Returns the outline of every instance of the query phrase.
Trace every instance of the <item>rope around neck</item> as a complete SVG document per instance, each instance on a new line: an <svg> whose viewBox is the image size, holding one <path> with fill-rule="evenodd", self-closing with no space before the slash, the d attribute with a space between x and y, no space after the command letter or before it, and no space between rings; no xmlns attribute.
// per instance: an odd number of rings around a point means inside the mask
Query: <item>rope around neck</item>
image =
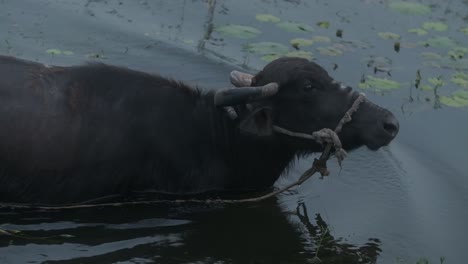
<svg viewBox="0 0 468 264"><path fill-rule="evenodd" d="M133 205L147 205L165 203L179 203L232 204L258 202L275 196L303 183L316 172L320 173L322 177L329 174L326 163L330 156L332 147L335 149L335 155L340 165L342 161L346 156L346 152L342 148L341 142L337 134L341 132L343 125L351 121L351 117L358 109L360 105L365 99L365 95L361 93L357 99L353 103L351 107L342 118L334 130L325 128L309 134L294 132L288 130L274 125L274 131L290 136L295 137L313 140L321 144L327 143L327 144L319 159L314 159L312 167L303 173L297 181L280 189L259 197L235 200L221 199L187 199L165 200L143 201L108 203L82 203L59 206L49 205L26 204L4 203L0 203L0 208L19 209L61 210L62 209L77 209L103 207L115 207ZM96 201L102 198L99 198L92 201Z"/></svg>

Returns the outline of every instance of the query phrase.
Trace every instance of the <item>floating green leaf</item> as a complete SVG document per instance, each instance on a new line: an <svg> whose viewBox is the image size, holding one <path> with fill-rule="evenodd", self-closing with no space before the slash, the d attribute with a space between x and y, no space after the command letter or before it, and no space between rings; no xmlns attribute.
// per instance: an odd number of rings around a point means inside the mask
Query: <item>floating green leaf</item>
<svg viewBox="0 0 468 264"><path fill-rule="evenodd" d="M291 57L297 57L304 58L310 60L314 59L313 58L313 54L311 52L305 51L293 51L285 54L286 56Z"/></svg>
<svg viewBox="0 0 468 264"><path fill-rule="evenodd" d="M390 39L397 40L401 38L402 37L398 34L390 32L379 32L378 34L381 38L386 39Z"/></svg>
<svg viewBox="0 0 468 264"><path fill-rule="evenodd" d="M445 85L444 81L442 79L438 78L430 78L429 77L428 82L437 87L440 87Z"/></svg>
<svg viewBox="0 0 468 264"><path fill-rule="evenodd" d="M386 57L378 56L371 56L373 55L366 57L361 61L363 62L369 67L375 67L377 66L388 67L392 65L392 60Z"/></svg>
<svg viewBox="0 0 468 264"><path fill-rule="evenodd" d="M71 51L63 51L59 49L48 49L47 51L46 49L46 53L53 55L72 55L75 54Z"/></svg>
<svg viewBox="0 0 468 264"><path fill-rule="evenodd" d="M333 56L337 56L342 55L343 51L335 47L329 46L331 47L318 47L317 50L323 55Z"/></svg>
<svg viewBox="0 0 468 264"><path fill-rule="evenodd" d="M317 35L312 37L312 41L317 42L327 43L331 42L331 39L330 38L326 36L321 36Z"/></svg>
<svg viewBox="0 0 468 264"><path fill-rule="evenodd" d="M230 24L230 25L219 26L215 28L215 31L227 36L244 39L248 39L256 37L257 35L261 33L261 31L255 28L248 26Z"/></svg>
<svg viewBox="0 0 468 264"><path fill-rule="evenodd" d="M281 19L273 15L269 14L257 14L256 17L257 20L262 22L266 22L277 23L281 21Z"/></svg>
<svg viewBox="0 0 468 264"><path fill-rule="evenodd" d="M442 31L446 31L448 29L448 25L444 23L440 22L426 22L423 24L423 28L426 30Z"/></svg>
<svg viewBox="0 0 468 264"><path fill-rule="evenodd" d="M90 53L86 55L88 58L93 59L103 59L107 58L102 54L98 53Z"/></svg>
<svg viewBox="0 0 468 264"><path fill-rule="evenodd" d="M458 85L465 88L468 88L468 75L467 73L459 72L454 74L453 73L451 80L454 84Z"/></svg>
<svg viewBox="0 0 468 264"><path fill-rule="evenodd" d="M393 2L388 5L391 9L404 14L415 15L426 15L430 13L431 13L431 9L429 6L417 3L399 1L397 2Z"/></svg>
<svg viewBox="0 0 468 264"><path fill-rule="evenodd" d="M288 48L285 46L279 43L271 42L259 42L257 43L252 43L245 46L245 48L248 52L262 55L279 54L284 54L288 52Z"/></svg>
<svg viewBox="0 0 468 264"><path fill-rule="evenodd" d="M317 23L317 27L318 26L322 28L329 28L330 24L330 22L328 21L321 21Z"/></svg>
<svg viewBox="0 0 468 264"><path fill-rule="evenodd" d="M439 54L432 52L422 52L421 55L424 59L433 60L438 60L442 59L442 56Z"/></svg>
<svg viewBox="0 0 468 264"><path fill-rule="evenodd" d="M419 43L425 46L429 46L439 48L452 48L458 45L457 44L453 39L445 36L438 36L429 39L426 41L421 42Z"/></svg>
<svg viewBox="0 0 468 264"><path fill-rule="evenodd" d="M409 29L408 32L411 33L415 34L419 36L422 36L427 34L429 33L425 30L420 28L411 28L413 29Z"/></svg>
<svg viewBox="0 0 468 264"><path fill-rule="evenodd" d="M448 106L455 107L464 107L468 106L468 91L460 90L459 90L455 92L450 96L441 96L440 98L440 102Z"/></svg>
<svg viewBox="0 0 468 264"><path fill-rule="evenodd" d="M461 71L468 71L468 58L465 58L457 60L447 58L443 60L442 59L441 65L446 68L449 68Z"/></svg>
<svg viewBox="0 0 468 264"><path fill-rule="evenodd" d="M313 44L314 42L313 40L301 38L296 38L291 40L290 41L291 45L295 46L293 47L305 46L309 46Z"/></svg>
<svg viewBox="0 0 468 264"><path fill-rule="evenodd" d="M371 76L367 76L366 80L358 85L361 89L371 89L371 88L378 91L383 91L397 89L401 86L398 82L384 78L380 78Z"/></svg>
<svg viewBox="0 0 468 264"><path fill-rule="evenodd" d="M280 22L282 23L278 23L277 26L284 30L291 32L297 33L301 33L310 32L314 31L313 27L310 26L306 24L301 23L289 22Z"/></svg>
<svg viewBox="0 0 468 264"><path fill-rule="evenodd" d="M46 50L46 53L53 55L58 55L62 54L62 51L58 49L50 49Z"/></svg>
<svg viewBox="0 0 468 264"><path fill-rule="evenodd" d="M274 53L272 54L268 54L261 57L261 58L263 61L270 62L279 58L283 56L284 55L278 54L274 54Z"/></svg>
<svg viewBox="0 0 468 264"><path fill-rule="evenodd" d="M424 84L420 86L420 89L424 91L432 91L435 89L429 85L425 84Z"/></svg>
<svg viewBox="0 0 468 264"><path fill-rule="evenodd" d="M455 47L455 48L447 52L448 57L454 60L458 60L464 58L468 53L468 48L462 47Z"/></svg>
<svg viewBox="0 0 468 264"><path fill-rule="evenodd" d="M464 28L461 28L458 30L466 35L468 35L468 27L462 27Z"/></svg>

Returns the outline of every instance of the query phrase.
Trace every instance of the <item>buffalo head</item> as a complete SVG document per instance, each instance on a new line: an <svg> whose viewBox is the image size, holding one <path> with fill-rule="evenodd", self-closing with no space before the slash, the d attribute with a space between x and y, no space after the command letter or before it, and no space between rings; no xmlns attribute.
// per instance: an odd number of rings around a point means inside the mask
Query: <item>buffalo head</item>
<svg viewBox="0 0 468 264"><path fill-rule="evenodd" d="M310 133L325 128L334 129L359 95L359 93L333 80L324 69L317 64L301 58L280 58L266 65L264 69L254 76L248 74L235 71L231 73L231 82L239 88L224 89L215 94L215 103L219 106L235 106L236 112L240 114L240 128L244 131L263 137L273 136L274 132L272 126L278 126L295 132ZM343 129L339 135L345 150L349 150L364 145L373 150L377 149L390 143L398 133L399 123L391 112L373 103L366 99L352 117L352 121L344 125ZM303 144L299 147L315 151L314 147L308 146L304 141L290 140L296 144Z"/></svg>

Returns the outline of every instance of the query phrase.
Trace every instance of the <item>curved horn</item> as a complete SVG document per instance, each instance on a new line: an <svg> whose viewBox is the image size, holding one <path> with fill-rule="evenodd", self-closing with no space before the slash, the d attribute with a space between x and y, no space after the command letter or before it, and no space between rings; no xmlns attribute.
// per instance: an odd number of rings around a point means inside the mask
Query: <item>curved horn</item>
<svg viewBox="0 0 468 264"><path fill-rule="evenodd" d="M217 106L226 106L240 104L248 102L255 101L270 97L278 92L278 87L279 87L277 83L270 83L263 86L255 87L251 87L229 88L221 89L216 92L214 96L214 104Z"/></svg>
<svg viewBox="0 0 468 264"><path fill-rule="evenodd" d="M254 76L250 74L237 71L236 72L235 70L230 73L230 80L233 85L237 87L247 87L251 86Z"/></svg>

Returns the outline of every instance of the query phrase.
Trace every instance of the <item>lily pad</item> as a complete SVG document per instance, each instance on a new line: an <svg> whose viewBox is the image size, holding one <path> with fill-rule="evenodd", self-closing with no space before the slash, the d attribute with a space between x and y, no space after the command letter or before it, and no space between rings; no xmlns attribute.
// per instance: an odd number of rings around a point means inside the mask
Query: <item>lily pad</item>
<svg viewBox="0 0 468 264"><path fill-rule="evenodd" d="M438 60L442 59L442 56L440 54L432 52L422 52L421 55L424 59L431 60Z"/></svg>
<svg viewBox="0 0 468 264"><path fill-rule="evenodd" d="M449 58L442 58L438 63L439 66L443 68L454 69L460 71L468 71L468 58L464 58L462 59L456 60Z"/></svg>
<svg viewBox="0 0 468 264"><path fill-rule="evenodd" d="M462 47L455 47L455 48L449 51L448 51L447 55L452 59L457 60L464 58L468 53L468 48Z"/></svg>
<svg viewBox="0 0 468 264"><path fill-rule="evenodd" d="M431 86L426 84L424 84L420 86L420 89L424 91L432 91L435 89Z"/></svg>
<svg viewBox="0 0 468 264"><path fill-rule="evenodd" d="M445 85L444 81L442 79L438 78L430 78L429 77L428 82L437 87L440 87Z"/></svg>
<svg viewBox="0 0 468 264"><path fill-rule="evenodd" d="M378 34L381 38L386 39L398 40L402 37L400 35L395 33L389 32L379 32Z"/></svg>
<svg viewBox="0 0 468 264"><path fill-rule="evenodd" d="M426 22L423 24L423 28L426 30L442 31L446 31L448 29L448 25L444 23L440 22Z"/></svg>
<svg viewBox="0 0 468 264"><path fill-rule="evenodd" d="M279 55L284 54L288 52L288 47L282 44L273 42L260 42L256 43L247 44L245 48L248 52L262 55L279 54Z"/></svg>
<svg viewBox="0 0 468 264"><path fill-rule="evenodd" d="M426 41L420 42L421 45L434 47L439 48L452 48L458 45L457 44L453 39L445 36L438 36L429 39Z"/></svg>
<svg viewBox="0 0 468 264"><path fill-rule="evenodd" d="M453 96L467 100L468 100L468 91L462 90L457 90L459 91L455 91L452 95Z"/></svg>
<svg viewBox="0 0 468 264"><path fill-rule="evenodd" d="M303 33L310 32L314 31L313 27L310 26L306 24L293 22L280 22L282 23L278 23L277 26L284 30L291 32L298 33Z"/></svg>
<svg viewBox="0 0 468 264"><path fill-rule="evenodd" d="M293 47L305 46L309 46L313 44L314 42L313 40L301 38L296 38L291 40L290 41L291 45L295 46Z"/></svg>
<svg viewBox="0 0 468 264"><path fill-rule="evenodd" d="M404 14L413 15L426 15L430 13L431 13L431 9L429 6L417 3L399 1L397 2L393 2L389 4L389 7L393 10Z"/></svg>
<svg viewBox="0 0 468 264"><path fill-rule="evenodd" d="M461 28L458 30L466 35L468 35L468 27L462 27L464 28Z"/></svg>
<svg viewBox="0 0 468 264"><path fill-rule="evenodd" d="M266 22L277 23L281 21L281 19L273 15L269 14L257 14L256 17L257 20L262 22Z"/></svg>
<svg viewBox="0 0 468 264"><path fill-rule="evenodd" d="M451 80L453 83L459 86L466 88L468 88L468 74L466 73L459 72L454 74L453 73Z"/></svg>
<svg viewBox="0 0 468 264"><path fill-rule="evenodd" d="M270 62L277 59L281 57L283 57L283 55L281 54L271 53L273 54L268 54L261 57L262 60L268 62Z"/></svg>
<svg viewBox="0 0 468 264"><path fill-rule="evenodd" d="M244 39L248 39L253 38L260 34L262 32L261 31L253 27L247 26L230 24L230 25L219 26L215 28L215 31L227 36Z"/></svg>
<svg viewBox="0 0 468 264"><path fill-rule="evenodd" d="M464 107L468 106L468 91L467 91L460 90L455 92L450 96L441 96L440 98L440 102L448 106L455 107Z"/></svg>
<svg viewBox="0 0 468 264"><path fill-rule="evenodd" d="M413 29L409 29L408 32L411 33L415 34L419 36L427 35L429 33L425 30L420 28L411 28Z"/></svg>
<svg viewBox="0 0 468 264"><path fill-rule="evenodd" d="M46 53L53 55L58 55L62 54L62 51L58 49L50 49L46 50Z"/></svg>
<svg viewBox="0 0 468 264"><path fill-rule="evenodd" d="M343 51L335 47L318 47L317 50L323 55L333 56L337 56L342 55Z"/></svg>
<svg viewBox="0 0 468 264"><path fill-rule="evenodd" d="M392 64L392 60L386 57L376 56L372 56L372 55L362 59L362 62L366 63L369 67L378 66L388 66Z"/></svg>
<svg viewBox="0 0 468 264"><path fill-rule="evenodd" d="M400 83L399 83L395 81L384 78L380 78L371 76L367 76L366 80L358 85L360 89L373 89L377 91L384 91L397 89L401 87Z"/></svg>
<svg viewBox="0 0 468 264"><path fill-rule="evenodd" d="M305 51L293 51L285 54L286 56L291 57L295 57L304 58L310 60L314 59L313 58L313 54L311 52Z"/></svg>
<svg viewBox="0 0 468 264"><path fill-rule="evenodd" d="M330 22L328 21L321 21L316 24L316 25L322 28L329 28L330 24Z"/></svg>
<svg viewBox="0 0 468 264"><path fill-rule="evenodd" d="M49 49L45 51L47 52L46 53L53 55L67 55L69 56L75 54L71 51L67 51L69 50L63 51L59 49Z"/></svg>
<svg viewBox="0 0 468 264"><path fill-rule="evenodd" d="M331 39L330 38L326 36L322 36L316 35L317 36L313 36L312 39L314 42L318 42L327 43L331 42Z"/></svg>

